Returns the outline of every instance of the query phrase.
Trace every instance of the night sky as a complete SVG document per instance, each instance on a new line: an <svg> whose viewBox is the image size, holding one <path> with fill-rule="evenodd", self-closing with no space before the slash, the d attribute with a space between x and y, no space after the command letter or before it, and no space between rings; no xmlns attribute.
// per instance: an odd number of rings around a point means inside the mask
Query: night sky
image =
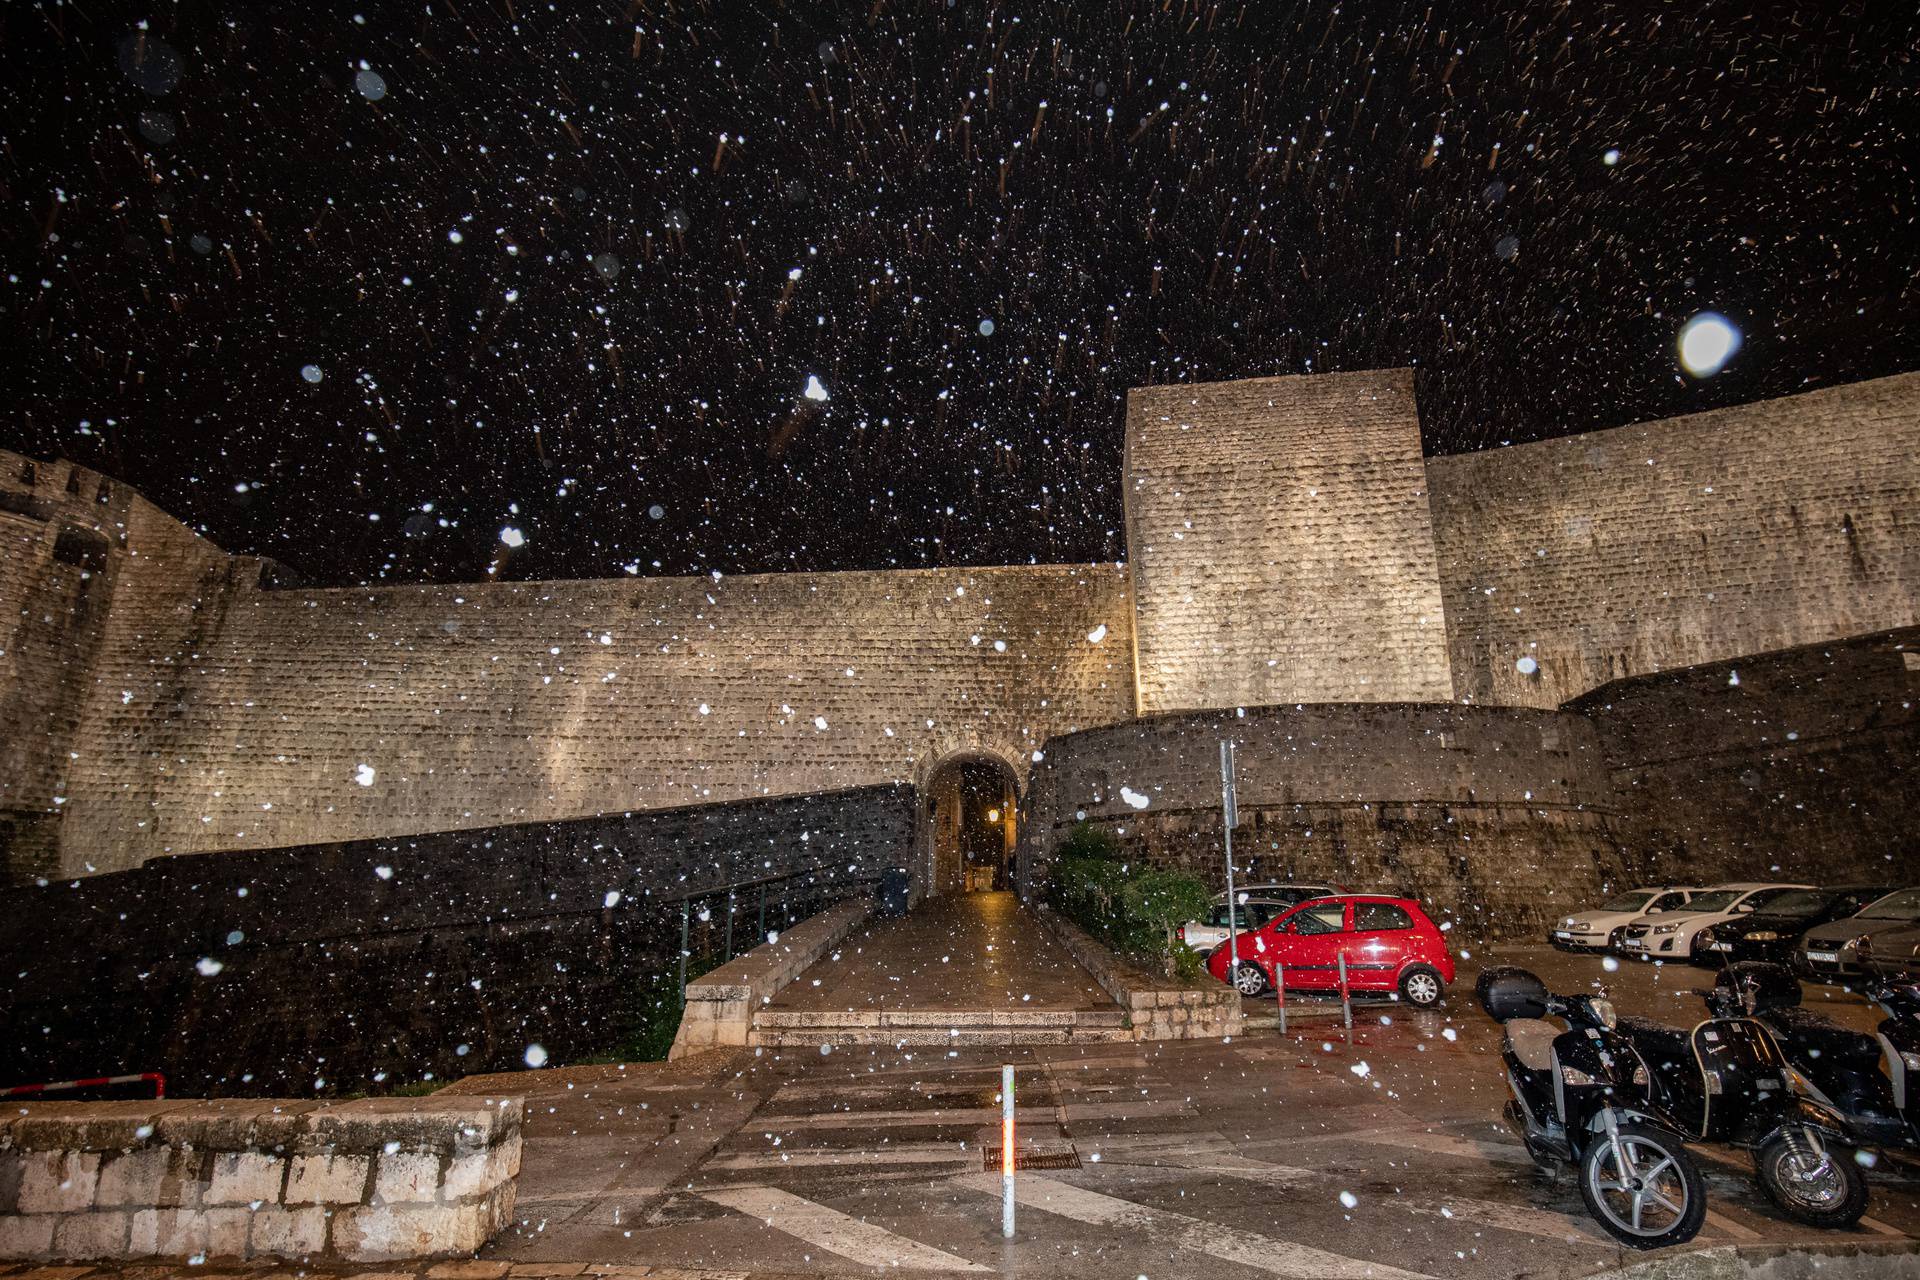
<svg viewBox="0 0 1920 1280"><path fill-rule="evenodd" d="M15 3L1 5L0 446L78 461L129 482L230 550L274 555L316 583L832 569L1119 558L1122 399L1131 385L1413 364L1429 452L1461 451L1656 418L1920 367L1920 101L1915 5L1051 2L646 3ZM1746 343L1718 377L1688 378L1673 354L1679 324L1707 307L1732 317Z"/></svg>

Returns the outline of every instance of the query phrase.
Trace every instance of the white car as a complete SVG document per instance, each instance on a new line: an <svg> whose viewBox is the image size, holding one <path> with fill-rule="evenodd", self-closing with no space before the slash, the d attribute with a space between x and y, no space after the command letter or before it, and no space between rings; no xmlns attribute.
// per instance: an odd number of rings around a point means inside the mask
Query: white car
<svg viewBox="0 0 1920 1280"><path fill-rule="evenodd" d="M1636 888L1613 897L1598 907L1564 917L1551 928L1548 940L1555 948L1572 951L1605 951L1613 944L1615 932L1647 916L1660 915L1681 911L1700 890L1694 887L1657 886Z"/></svg>
<svg viewBox="0 0 1920 1280"><path fill-rule="evenodd" d="M1693 960L1695 936L1708 926L1752 912L1787 893L1813 887L1805 884L1731 883L1699 891L1680 913L1670 913L1662 920L1643 919L1626 927L1619 945L1620 954L1646 959Z"/></svg>
<svg viewBox="0 0 1920 1280"><path fill-rule="evenodd" d="M1342 887L1330 885L1286 883L1253 885L1236 891L1235 927L1242 932L1258 929L1279 913L1302 901L1346 892ZM1188 921L1179 931L1179 937L1193 950L1208 954L1227 939L1229 930L1225 893L1220 893L1204 921Z"/></svg>

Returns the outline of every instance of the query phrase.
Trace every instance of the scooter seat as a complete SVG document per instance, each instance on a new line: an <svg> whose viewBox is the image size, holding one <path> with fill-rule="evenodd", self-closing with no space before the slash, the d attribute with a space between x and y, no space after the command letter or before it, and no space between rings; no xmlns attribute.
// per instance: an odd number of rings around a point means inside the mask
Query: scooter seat
<svg viewBox="0 0 1920 1280"><path fill-rule="evenodd" d="M1547 1071L1552 1069L1552 1044L1562 1032L1556 1024L1543 1019L1512 1019L1505 1024L1505 1038L1507 1045L1524 1068L1530 1071Z"/></svg>
<svg viewBox="0 0 1920 1280"><path fill-rule="evenodd" d="M1833 1066L1849 1065L1867 1069L1876 1068L1882 1053L1878 1041L1871 1035L1848 1028L1822 1014L1800 1007L1769 1009L1761 1018L1797 1050Z"/></svg>

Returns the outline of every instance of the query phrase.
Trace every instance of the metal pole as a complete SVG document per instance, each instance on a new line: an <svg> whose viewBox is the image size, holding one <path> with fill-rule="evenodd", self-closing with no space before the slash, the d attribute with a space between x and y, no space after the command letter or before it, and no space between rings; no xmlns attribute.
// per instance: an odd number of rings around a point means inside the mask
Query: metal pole
<svg viewBox="0 0 1920 1280"><path fill-rule="evenodd" d="M1234 791L1234 749L1231 740L1220 743L1223 813L1223 825L1225 834L1226 888L1229 937L1228 983L1237 990L1238 957L1237 952L1237 914L1232 847L1232 835L1237 815Z"/></svg>
<svg viewBox="0 0 1920 1280"><path fill-rule="evenodd" d="M1346 1031L1346 1040L1351 1044L1352 1013L1346 963L1343 950L1337 956L1338 977L1343 1009L1343 1020Z"/></svg>
<svg viewBox="0 0 1920 1280"><path fill-rule="evenodd" d="M730 889L728 893L727 904L727 917L724 936L724 947L726 959L730 961L732 957L733 935L733 925L735 909L735 893Z"/></svg>
<svg viewBox="0 0 1920 1280"><path fill-rule="evenodd" d="M1015 1233L1015 1115L1014 1066L1006 1063L1003 1067L1002 1082L1002 1164L1003 1174L1002 1181L1003 1201L1002 1228L1003 1238L1012 1239Z"/></svg>
<svg viewBox="0 0 1920 1280"><path fill-rule="evenodd" d="M1287 1015L1284 978L1284 962L1276 958L1275 965L1275 983L1279 1017L1279 1029L1283 1036L1287 1034Z"/></svg>
<svg viewBox="0 0 1920 1280"><path fill-rule="evenodd" d="M766 940L765 914L766 910L766 881L762 880L759 889L758 922L757 927L757 944Z"/></svg>
<svg viewBox="0 0 1920 1280"><path fill-rule="evenodd" d="M683 1003L687 982L686 976L689 945L689 929L690 903L683 899L680 927L680 941L678 967L678 980L680 993Z"/></svg>

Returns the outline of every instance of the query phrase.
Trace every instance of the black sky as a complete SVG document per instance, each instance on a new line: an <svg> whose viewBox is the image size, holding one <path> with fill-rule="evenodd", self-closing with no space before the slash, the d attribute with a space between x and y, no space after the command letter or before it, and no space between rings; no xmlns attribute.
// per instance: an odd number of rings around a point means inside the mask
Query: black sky
<svg viewBox="0 0 1920 1280"><path fill-rule="evenodd" d="M1474 449L1735 403L1920 367L1920 238L1915 226L1920 97L1913 4L981 3L606 3L209 4L3 6L0 446L77 460L126 480L230 549L274 555L319 582L478 578L500 554L503 525L525 535L498 570L514 579L1118 558L1120 407L1128 385L1414 364L1429 452ZM1678 325L1704 307L1735 318L1746 346L1716 379L1685 379L1672 356Z"/></svg>

